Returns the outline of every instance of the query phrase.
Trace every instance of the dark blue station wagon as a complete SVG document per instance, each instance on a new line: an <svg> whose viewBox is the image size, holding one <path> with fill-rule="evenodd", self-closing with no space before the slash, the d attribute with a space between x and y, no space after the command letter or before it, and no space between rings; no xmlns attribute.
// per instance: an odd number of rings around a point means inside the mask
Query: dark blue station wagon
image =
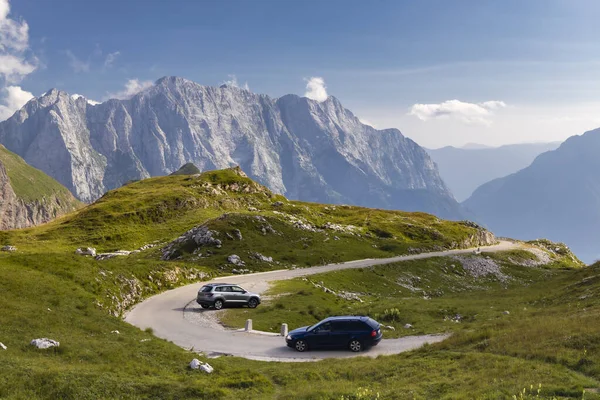
<svg viewBox="0 0 600 400"><path fill-rule="evenodd" d="M312 326L301 327L292 331L287 335L286 340L287 345L301 352L311 349L322 348L348 348L354 352L358 352L362 350L376 345L380 342L382 335L379 323L369 317L363 316L338 316L327 318Z"/></svg>

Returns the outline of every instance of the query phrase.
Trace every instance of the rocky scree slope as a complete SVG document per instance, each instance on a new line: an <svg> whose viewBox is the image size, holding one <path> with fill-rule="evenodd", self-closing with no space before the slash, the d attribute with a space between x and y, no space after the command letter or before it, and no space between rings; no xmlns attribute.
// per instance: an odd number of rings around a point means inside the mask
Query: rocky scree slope
<svg viewBox="0 0 600 400"><path fill-rule="evenodd" d="M18 156L0 145L0 230L23 228L47 222L55 218L78 208L80 204L65 187L42 172L28 165Z"/></svg>
<svg viewBox="0 0 600 400"><path fill-rule="evenodd" d="M207 87L178 77L165 77L129 100L112 100L93 106L81 97L74 99L66 93L54 89L31 101L0 125L0 143L61 182L81 200L91 202L107 191L132 180L170 174L189 161L204 171L240 165L251 177L275 192L299 200L327 203L347 203L372 207L430 212L445 218L462 219L461 209L440 177L435 165L422 148L395 129L378 130L363 124L333 96L322 102L294 95L287 95L276 99L231 86Z"/></svg>

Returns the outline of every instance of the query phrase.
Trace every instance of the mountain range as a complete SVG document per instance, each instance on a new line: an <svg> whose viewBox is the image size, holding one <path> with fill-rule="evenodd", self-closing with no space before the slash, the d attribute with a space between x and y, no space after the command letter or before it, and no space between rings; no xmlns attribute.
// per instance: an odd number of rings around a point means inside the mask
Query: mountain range
<svg viewBox="0 0 600 400"><path fill-rule="evenodd" d="M560 145L558 149L540 154L531 165L513 174L489 182L481 186L463 204L498 235L516 237L523 239L532 239L543 237L567 243L584 261L590 262L600 257L600 129L596 129L579 136L572 136Z"/></svg>
<svg viewBox="0 0 600 400"><path fill-rule="evenodd" d="M351 204L382 208L430 212L444 218L462 219L462 210L441 178L434 163L424 149L395 129L378 130L363 124L332 95L322 102L294 95L273 98L230 85L207 87L179 77L164 77L148 88L127 100L112 99L100 104L91 104L85 98L54 89L30 101L10 118L0 124L0 143L63 184L81 201L90 202L131 180L170 174L186 163L193 163L201 170L218 169L239 165L249 176L273 190L290 198L308 201Z"/></svg>
<svg viewBox="0 0 600 400"><path fill-rule="evenodd" d="M488 147L470 143L461 148L449 146L437 149L427 149L427 151L438 167L440 175L458 201L465 201L477 187L494 179L504 177L530 165L533 160L541 153L556 149L561 142L552 142L550 143L534 143L514 144L497 147Z"/></svg>

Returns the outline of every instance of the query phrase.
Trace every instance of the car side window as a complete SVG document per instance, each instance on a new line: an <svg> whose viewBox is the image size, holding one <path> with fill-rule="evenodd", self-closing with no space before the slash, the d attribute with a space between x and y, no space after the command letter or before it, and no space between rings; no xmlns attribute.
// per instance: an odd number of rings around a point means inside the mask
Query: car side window
<svg viewBox="0 0 600 400"><path fill-rule="evenodd" d="M215 290L215 292L222 292L223 287L216 287Z"/></svg>
<svg viewBox="0 0 600 400"><path fill-rule="evenodd" d="M225 287L223 287L222 290L224 292L231 292L232 290L233 289L229 286Z"/></svg>
<svg viewBox="0 0 600 400"><path fill-rule="evenodd" d="M334 332L340 332L347 331L349 327L348 324L348 322L344 321L336 321L331 324L331 330Z"/></svg>
<svg viewBox="0 0 600 400"><path fill-rule="evenodd" d="M364 323L360 321L354 321L350 322L351 326L351 330L356 331L365 331L369 330L368 326Z"/></svg>
<svg viewBox="0 0 600 400"><path fill-rule="evenodd" d="M327 322L318 326L315 330L315 332L327 332L331 331L331 323Z"/></svg>
<svg viewBox="0 0 600 400"><path fill-rule="evenodd" d="M231 288L233 292L237 292L241 293L244 292L244 288L243 290L242 288L238 286L235 286L231 287Z"/></svg>

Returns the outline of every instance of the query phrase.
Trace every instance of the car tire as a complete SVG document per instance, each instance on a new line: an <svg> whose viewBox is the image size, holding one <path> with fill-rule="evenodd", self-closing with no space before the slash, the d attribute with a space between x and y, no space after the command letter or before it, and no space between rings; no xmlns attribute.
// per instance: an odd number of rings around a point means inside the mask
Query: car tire
<svg viewBox="0 0 600 400"><path fill-rule="evenodd" d="M250 298L247 304L249 308L256 308L258 305L258 300L255 298Z"/></svg>
<svg viewBox="0 0 600 400"><path fill-rule="evenodd" d="M308 349L308 345L306 341L301 339L295 342L294 347L298 352L303 352L307 350Z"/></svg>
<svg viewBox="0 0 600 400"><path fill-rule="evenodd" d="M221 310L223 308L224 304L224 302L222 300L218 299L219 300L215 300L214 304L214 308L217 310Z"/></svg>
<svg viewBox="0 0 600 400"><path fill-rule="evenodd" d="M205 304L201 304L201 307L204 309L209 309L210 307L209 305Z"/></svg>
<svg viewBox="0 0 600 400"><path fill-rule="evenodd" d="M348 346L351 351L354 352L360 352L362 349L363 351L363 346L361 342L360 341L356 339L352 339L349 344Z"/></svg>

